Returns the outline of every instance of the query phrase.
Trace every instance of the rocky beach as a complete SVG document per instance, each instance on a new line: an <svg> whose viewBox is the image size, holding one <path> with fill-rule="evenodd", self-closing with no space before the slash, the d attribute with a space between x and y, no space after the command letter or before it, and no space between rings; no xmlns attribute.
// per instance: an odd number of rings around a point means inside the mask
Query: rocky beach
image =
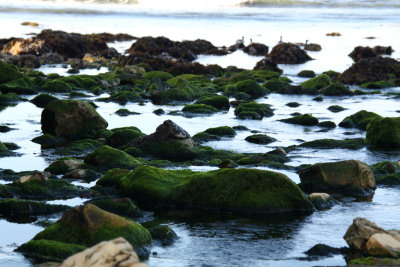
<svg viewBox="0 0 400 267"><path fill-rule="evenodd" d="M340 0L326 2L306 0L302 1L229 1L160 5L144 1L112 2L63 1L51 3L39 1L0 1L1 22L11 26L0 33L0 221L0 266L244 266L400 266L400 42L396 37L400 30L400 6L394 1L364 3L356 0L352 5Z"/></svg>

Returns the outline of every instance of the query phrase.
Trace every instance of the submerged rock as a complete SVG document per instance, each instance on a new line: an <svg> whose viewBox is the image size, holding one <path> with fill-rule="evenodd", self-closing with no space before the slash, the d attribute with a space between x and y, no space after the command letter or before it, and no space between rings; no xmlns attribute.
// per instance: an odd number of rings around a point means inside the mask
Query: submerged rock
<svg viewBox="0 0 400 267"><path fill-rule="evenodd" d="M337 162L321 163L315 164L298 172L301 181L300 185L303 190L308 193L319 192L337 193L343 195L358 197L366 197L370 196L375 188L375 181L373 172L369 166L357 160L346 160Z"/></svg>
<svg viewBox="0 0 400 267"><path fill-rule="evenodd" d="M131 244L124 238L120 237L109 241L104 241L94 246L76 254L71 256L63 261L60 267L96 266L109 267L121 266L130 267L147 267L148 265L140 262L138 257Z"/></svg>
<svg viewBox="0 0 400 267"><path fill-rule="evenodd" d="M107 128L108 124L96 111L89 103L77 100L58 100L52 102L45 107L41 115L42 132L45 133L60 137L81 138L87 136L92 136L96 131Z"/></svg>
<svg viewBox="0 0 400 267"><path fill-rule="evenodd" d="M223 169L207 172L195 172L188 170L165 170L147 166L141 166L126 175L118 175L114 177L107 177L108 185L113 184L119 189L121 193L132 198L142 204L152 208L159 207L168 207L191 208L224 212L228 211L251 214L264 214L294 212L312 212L312 205L295 184L283 174L267 171L248 169ZM103 177L97 183L103 185Z"/></svg>
<svg viewBox="0 0 400 267"><path fill-rule="evenodd" d="M61 219L36 235L32 240L18 248L19 251L32 256L43 258L51 258L61 260L87 247L95 245L99 242L108 240L119 237L123 237L133 246L140 257L146 258L149 254L149 246L151 243L151 235L145 228L133 221L105 211L91 204L88 204L65 211ZM55 242L57 245L49 249L49 245ZM76 249L65 250L65 248L70 246Z"/></svg>
<svg viewBox="0 0 400 267"><path fill-rule="evenodd" d="M290 43L283 43L276 45L272 50L267 56L269 58L273 61L279 64L300 64L310 60L312 60L312 58L307 55L307 53L298 46L294 44Z"/></svg>

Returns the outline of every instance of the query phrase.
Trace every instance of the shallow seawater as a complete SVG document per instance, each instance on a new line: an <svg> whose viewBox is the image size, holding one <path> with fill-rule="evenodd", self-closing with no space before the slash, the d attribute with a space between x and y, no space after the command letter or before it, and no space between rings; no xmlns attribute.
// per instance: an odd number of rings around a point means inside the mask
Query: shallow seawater
<svg viewBox="0 0 400 267"><path fill-rule="evenodd" d="M285 41L318 43L323 47L321 52L308 52L314 60L298 65L278 65L295 84L306 80L295 75L300 71L308 68L318 73L330 70L342 72L352 64L352 60L347 56L355 46L391 45L396 52L391 57L400 58L400 31L400 9L397 1L294 1L248 1L254 4L240 5L240 1L164 1L157 7L150 7L150 1L139 1L141 5L98 5L84 1L14 1L0 0L0 23L10 26L0 31L0 38L25 37L47 28L82 33L104 32L117 33L128 33L134 36L165 36L175 40L191 40L202 38L210 41L219 46L230 46L243 36L247 45L251 41L265 43L271 49L281 38ZM171 247L154 246L148 263L152 266L320 266L346 265L343 256L337 256L306 262L303 252L319 242L338 248L347 245L342 237L355 217L365 217L388 229L400 229L400 187L378 187L371 202L355 202L349 199L329 210L316 212L307 216L272 216L240 217L229 214L221 215L183 211L173 211L153 214L143 220L155 220L170 226L180 237ZM361 110L373 111L383 116L399 117L399 98L384 93L400 93L400 87L381 90L383 94L346 97L325 97L321 103L313 101L314 96L300 96L271 94L256 101L272 105L274 116L258 121L235 119L233 109L208 116L187 116L167 115L171 111L181 111L183 104L155 106L149 102L139 105L131 102L124 106L96 101L96 97L88 97L100 107L96 110L109 122L109 128L136 126L147 134L152 133L164 120L171 119L192 135L211 127L245 125L249 130L237 132L236 137L205 143L214 148L232 150L243 153L264 153L279 147L297 145L305 141L326 138L338 139L366 137L364 130L336 128L325 132L321 127L307 127L287 124L279 121L295 112L310 113L321 121L332 121L338 124L347 116ZM0 168L17 171L32 170L44 170L56 157L29 140L41 135L40 115L42 110L28 101L0 111L0 124L15 128L7 133L0 133L0 141L13 142L21 147L16 151L17 156L0 158ZM291 166L349 159L357 159L370 164L385 160L400 160L400 152L379 152L364 148L359 150L302 148L288 154ZM43 228L31 223L21 224L0 219L0 266L32 266L31 262L12 250L28 241ZM251 70L262 57L253 57L238 51L226 56L199 55L197 61L203 64L218 64L224 67L231 65ZM267 145L257 145L246 142L245 138L250 135L252 130L274 137L277 141ZM46 65L39 69L45 73L56 73L66 76L69 66L57 65ZM52 204L79 205L85 202L86 198L48 201ZM296 172L258 167L283 173L296 183L300 181ZM122 107L141 114L121 117L114 113ZM122 52L131 46L132 42L116 42L111 46ZM192 171L207 171L217 169L210 166L188 166ZM21 21L37 21L41 25L37 28L21 26ZM346 110L333 114L327 108L333 105L343 106ZM108 70L85 69L81 74L94 74ZM93 186L96 182L86 183L76 180L73 184L88 187ZM204 9L191 9L184 5L188 2L199 5ZM327 37L326 32L340 31L341 37ZM165 109L166 115L158 116L152 112L159 108ZM286 107L287 102L297 102L302 105L296 108ZM9 183L0 179L0 184ZM56 95L66 99L67 95ZM29 100L33 96L24 96ZM376 39L365 39L371 36Z"/></svg>

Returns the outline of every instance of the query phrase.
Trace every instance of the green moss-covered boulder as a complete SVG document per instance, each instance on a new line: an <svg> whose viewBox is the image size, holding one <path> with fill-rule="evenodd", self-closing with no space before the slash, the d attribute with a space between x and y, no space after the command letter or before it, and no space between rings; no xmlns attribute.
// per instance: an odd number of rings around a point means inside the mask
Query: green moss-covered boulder
<svg viewBox="0 0 400 267"><path fill-rule="evenodd" d="M330 105L327 109L332 112L335 113L337 113L345 110L346 109L341 106L337 105L332 105L331 107Z"/></svg>
<svg viewBox="0 0 400 267"><path fill-rule="evenodd" d="M227 137L232 137L236 135L236 131L232 128L228 126L219 126L221 127L209 128L203 132L220 137L224 136Z"/></svg>
<svg viewBox="0 0 400 267"><path fill-rule="evenodd" d="M22 75L14 65L9 64L4 61L0 60L0 84L6 83L13 80L20 78L22 78Z"/></svg>
<svg viewBox="0 0 400 267"><path fill-rule="evenodd" d="M111 94L111 96L107 98L98 99L98 100L108 102L113 102L117 103L121 105L124 105L129 102L138 102L142 100L142 98L139 93L130 91L122 91L118 92Z"/></svg>
<svg viewBox="0 0 400 267"><path fill-rule="evenodd" d="M0 157L4 157L12 155L13 153L4 143L0 142Z"/></svg>
<svg viewBox="0 0 400 267"><path fill-rule="evenodd" d="M370 196L375 188L375 180L373 172L369 166L357 160L348 160L344 161L324 163L318 163L313 165L298 172L301 181L300 186L306 193L323 192L332 193L356 197L366 197Z"/></svg>
<svg viewBox="0 0 400 267"><path fill-rule="evenodd" d="M184 112L202 114L211 114L219 111L214 107L210 105L204 104L191 104L189 105L185 105L182 110Z"/></svg>
<svg viewBox="0 0 400 267"><path fill-rule="evenodd" d="M227 97L220 95L214 95L212 96L204 96L199 98L195 103L196 104L202 104L209 105L219 110L228 110L230 107L229 99Z"/></svg>
<svg viewBox="0 0 400 267"><path fill-rule="evenodd" d="M195 172L188 170L165 170L147 166L140 166L119 180L116 185L122 193L147 206L152 207L168 205L173 207L190 208L197 208L214 211L231 211L240 213L255 214L253 213L264 214L294 212L312 212L312 205L297 186L289 178L282 174L268 171L249 169L223 169L207 172Z"/></svg>
<svg viewBox="0 0 400 267"><path fill-rule="evenodd" d="M365 147L365 139L361 138L357 138L353 139L346 139L342 140L328 139L320 139L307 142L301 144L300 147L318 148L321 149L339 149L337 148L346 149L357 150L362 148Z"/></svg>
<svg viewBox="0 0 400 267"><path fill-rule="evenodd" d="M153 80L160 79L158 80L166 81L173 78L174 76L171 74L166 72L160 71L150 71L143 74L143 78L147 79L148 80Z"/></svg>
<svg viewBox="0 0 400 267"><path fill-rule="evenodd" d="M177 235L169 226L165 225L158 225L154 226L149 224L143 224L150 233L152 237L153 241L157 242L161 244L161 246L168 246L172 244L178 237Z"/></svg>
<svg viewBox="0 0 400 267"><path fill-rule="evenodd" d="M89 103L78 100L58 100L52 102L45 107L41 115L42 132L61 137L67 137L76 138L89 137L95 134L99 130L107 128L108 124L96 111Z"/></svg>
<svg viewBox="0 0 400 267"><path fill-rule="evenodd" d="M63 93L70 93L72 90L74 86L59 79L54 79L56 80L50 80L45 83L42 88L46 91L48 92Z"/></svg>
<svg viewBox="0 0 400 267"><path fill-rule="evenodd" d="M0 213L3 217L10 218L28 218L34 216L44 215L48 215L54 213L64 211L70 207L63 205L55 205L47 204L44 202L11 198L10 198L8 199L4 199L0 201Z"/></svg>
<svg viewBox="0 0 400 267"><path fill-rule="evenodd" d="M13 93L10 93L12 92L4 94L0 93L0 104L3 104L1 105L16 103L22 100L17 94Z"/></svg>
<svg viewBox="0 0 400 267"><path fill-rule="evenodd" d="M143 216L143 211L142 211L128 198L110 198L108 199L98 199L92 200L88 203L95 205L100 208L106 211L116 214L120 216L132 218L138 218Z"/></svg>
<svg viewBox="0 0 400 267"><path fill-rule="evenodd" d="M138 147L143 151L143 153L154 158L167 160L172 161L186 161L194 159L196 156L196 154L191 147L184 143L183 142L171 140L171 141L148 142Z"/></svg>
<svg viewBox="0 0 400 267"><path fill-rule="evenodd" d="M286 80L282 79L282 77L280 78L272 79L262 84L264 85L261 85L272 92L279 92L290 85L290 82Z"/></svg>
<svg viewBox="0 0 400 267"><path fill-rule="evenodd" d="M87 247L80 245L68 243L52 240L46 240L40 239L42 240L32 240L18 247L17 251L27 256L39 261L55 261L60 262L69 257L83 250Z"/></svg>
<svg viewBox="0 0 400 267"><path fill-rule="evenodd" d="M388 81L384 81L384 80L382 81L371 82L363 83L361 86L361 88L370 89L381 89L393 87L396 87L396 84L394 82Z"/></svg>
<svg viewBox="0 0 400 267"><path fill-rule="evenodd" d="M45 240L50 240L87 247L93 246L100 242L120 237L124 237L135 249L138 255L143 258L148 257L149 253L149 247L151 243L151 235L145 228L133 221L103 210L92 204L88 204L65 211L61 219L36 235L32 240L34 241ZM38 248L38 253L42 250Z"/></svg>
<svg viewBox="0 0 400 267"><path fill-rule="evenodd" d="M283 119L279 120L286 123L302 125L307 126L313 126L318 124L318 119L309 114L305 114L297 116L291 118Z"/></svg>
<svg viewBox="0 0 400 267"><path fill-rule="evenodd" d="M44 148L54 147L65 144L66 141L65 138L61 137L57 137L53 135L47 133L40 136L33 138L31 141L35 143L39 144Z"/></svg>
<svg viewBox="0 0 400 267"><path fill-rule="evenodd" d="M9 93L22 94L31 95L36 93L36 91L33 84L30 79L24 78L19 78L17 79L16 79L0 85L0 91L3 93Z"/></svg>
<svg viewBox="0 0 400 267"><path fill-rule="evenodd" d="M348 128L357 128L362 130L366 130L368 125L373 119L378 118L382 118L377 114L372 112L364 111L366 110L362 110L350 116L346 117L343 121L339 123L339 127Z"/></svg>
<svg viewBox="0 0 400 267"><path fill-rule="evenodd" d="M36 96L31 100L29 101L38 107L43 108L48 104L54 101L58 100L59 99L55 97L48 94L40 94Z"/></svg>
<svg viewBox="0 0 400 267"><path fill-rule="evenodd" d="M121 108L123 109L119 109L114 113L122 117L125 117L131 115L136 115L141 114L133 111L127 110L129 109Z"/></svg>
<svg viewBox="0 0 400 267"><path fill-rule="evenodd" d="M276 139L264 134L254 134L256 135L251 135L246 137L245 140L251 143L260 144L268 144L273 142L277 140Z"/></svg>
<svg viewBox="0 0 400 267"><path fill-rule="evenodd" d="M248 80L243 80L236 83L234 87L234 93L244 93L250 96L250 98L258 98L263 96L270 92L269 91L269 90L259 84L255 81L251 79L246 79ZM225 92L229 94L228 90Z"/></svg>
<svg viewBox="0 0 400 267"><path fill-rule="evenodd" d="M300 84L302 87L313 90L318 90L323 88L329 86L332 82L328 75L324 74L321 74L311 79Z"/></svg>
<svg viewBox="0 0 400 267"><path fill-rule="evenodd" d="M73 170L81 168L85 165L83 161L71 158L59 158L50 164L45 170L45 171L50 172L50 173L55 175L64 174Z"/></svg>
<svg viewBox="0 0 400 267"><path fill-rule="evenodd" d="M375 148L388 149L400 149L400 117L393 118L387 117L383 118L381 117L377 117L371 121L367 127L366 142L370 145Z"/></svg>
<svg viewBox="0 0 400 267"><path fill-rule="evenodd" d="M200 132L196 134L191 138L196 142L199 143L211 141L216 140L220 140L220 137L204 132Z"/></svg>
<svg viewBox="0 0 400 267"><path fill-rule="evenodd" d="M132 169L143 163L142 161L137 159L122 151L117 149L115 149L109 146L105 145L105 146L100 147L85 157L84 162L90 165L95 166L100 169L122 168L127 169Z"/></svg>
<svg viewBox="0 0 400 267"><path fill-rule="evenodd" d="M336 124L334 122L330 121L322 121L324 122L319 122L317 125L317 126L325 128L330 128L328 129L336 128Z"/></svg>
<svg viewBox="0 0 400 267"><path fill-rule="evenodd" d="M327 96L334 96L351 95L353 94L349 89L348 87L338 82L334 82L325 87L320 90L320 93Z"/></svg>
<svg viewBox="0 0 400 267"><path fill-rule="evenodd" d="M242 103L237 106L234 113L235 113L236 117L240 119L261 119L264 117L268 117L273 116L273 111L268 104L261 104L254 102L249 102L247 103Z"/></svg>
<svg viewBox="0 0 400 267"><path fill-rule="evenodd" d="M84 189L80 187L75 186L65 181L61 180L49 179L50 180L43 181L33 180L28 182L22 183L13 182L12 184L0 185L0 198L11 198L15 197L23 199L34 200L50 200L71 198L81 196L84 194L90 194L89 190Z"/></svg>
<svg viewBox="0 0 400 267"><path fill-rule="evenodd" d="M297 75L297 76L305 78L312 78L316 76L315 72L311 70L304 70L300 71Z"/></svg>
<svg viewBox="0 0 400 267"><path fill-rule="evenodd" d="M135 140L140 137L145 136L145 134L140 131L141 130L136 127L132 126L128 127L125 127L112 129L112 134L108 137L107 138L107 142L110 146L115 147L117 148L125 145Z"/></svg>
<svg viewBox="0 0 400 267"><path fill-rule="evenodd" d="M85 140L81 140L70 142L66 144L61 147L57 147L55 150L54 154L58 155L76 157L82 156L92 152L96 149L102 145L99 141L90 139L83 139Z"/></svg>

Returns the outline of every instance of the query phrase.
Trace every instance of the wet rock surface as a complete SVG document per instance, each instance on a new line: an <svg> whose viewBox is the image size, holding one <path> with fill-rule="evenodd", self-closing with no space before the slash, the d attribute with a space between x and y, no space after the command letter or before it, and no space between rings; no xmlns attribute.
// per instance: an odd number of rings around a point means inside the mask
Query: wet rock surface
<svg viewBox="0 0 400 267"><path fill-rule="evenodd" d="M294 44L290 43L282 43L275 46L268 55L267 57L271 59L272 61L277 63L280 64L299 64L308 61L313 59L307 55L307 53L298 46Z"/></svg>

